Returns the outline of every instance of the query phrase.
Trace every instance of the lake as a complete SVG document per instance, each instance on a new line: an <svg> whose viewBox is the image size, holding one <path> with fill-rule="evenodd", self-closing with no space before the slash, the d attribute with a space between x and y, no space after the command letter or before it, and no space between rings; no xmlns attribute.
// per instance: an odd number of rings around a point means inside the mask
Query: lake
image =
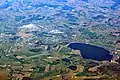
<svg viewBox="0 0 120 80"><path fill-rule="evenodd" d="M106 60L111 61L111 60L113 56L113 55L110 54L110 51L107 50L101 47L96 46L88 44L82 43L70 43L68 46L68 48L70 48L74 50L80 50L82 57L86 59L90 59L100 61Z"/></svg>

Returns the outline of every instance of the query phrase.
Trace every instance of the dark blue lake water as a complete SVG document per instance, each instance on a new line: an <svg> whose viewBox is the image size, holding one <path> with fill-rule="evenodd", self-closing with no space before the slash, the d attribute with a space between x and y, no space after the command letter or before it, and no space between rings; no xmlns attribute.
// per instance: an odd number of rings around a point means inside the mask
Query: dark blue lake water
<svg viewBox="0 0 120 80"><path fill-rule="evenodd" d="M74 50L80 50L82 57L86 59L90 59L100 61L106 60L111 61L111 60L113 56L114 55L111 55L109 51L101 47L96 46L88 44L80 43L71 43L67 46L70 48Z"/></svg>

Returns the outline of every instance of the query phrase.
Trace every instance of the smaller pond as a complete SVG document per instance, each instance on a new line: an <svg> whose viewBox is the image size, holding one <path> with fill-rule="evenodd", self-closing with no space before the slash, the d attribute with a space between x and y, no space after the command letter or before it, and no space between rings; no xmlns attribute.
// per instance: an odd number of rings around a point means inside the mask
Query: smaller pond
<svg viewBox="0 0 120 80"><path fill-rule="evenodd" d="M29 49L29 51L34 52L40 52L42 50L38 48L39 49Z"/></svg>

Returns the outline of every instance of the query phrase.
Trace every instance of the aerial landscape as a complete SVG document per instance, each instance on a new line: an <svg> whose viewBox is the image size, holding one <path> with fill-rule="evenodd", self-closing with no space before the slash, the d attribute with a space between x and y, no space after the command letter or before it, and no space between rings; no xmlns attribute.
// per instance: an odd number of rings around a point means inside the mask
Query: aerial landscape
<svg viewBox="0 0 120 80"><path fill-rule="evenodd" d="M120 0L0 0L0 80L120 80Z"/></svg>

